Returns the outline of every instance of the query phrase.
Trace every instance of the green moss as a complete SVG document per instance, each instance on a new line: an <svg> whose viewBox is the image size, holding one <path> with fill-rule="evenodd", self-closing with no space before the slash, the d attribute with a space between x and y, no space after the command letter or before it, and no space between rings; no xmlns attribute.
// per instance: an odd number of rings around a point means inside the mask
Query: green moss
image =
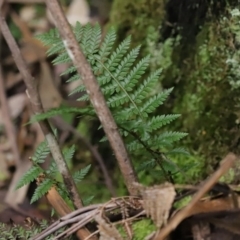
<svg viewBox="0 0 240 240"><path fill-rule="evenodd" d="M115 26L117 29L120 42L128 35L132 35L133 43L134 46L142 44L143 54L147 55L145 51L148 44L146 36L152 33L158 33L160 25L165 16L164 5L165 7L165 1L149 0L139 0L135 1L127 0L115 0L113 3L110 15L110 23L108 24Z"/></svg>
<svg viewBox="0 0 240 240"><path fill-rule="evenodd" d="M238 137L237 126L238 115L236 108L239 102L239 90L238 83L239 75L233 64L226 63L239 60L235 58L239 53L236 48L234 52L230 40L234 41L235 37L240 33L240 28L235 17L228 15L215 21L207 22L196 37L195 51L185 59L185 68L179 68L182 75L178 85L176 85L177 91L177 97L173 104L175 112L181 112L183 116L183 123L181 127L185 129L189 134L190 145L203 156L213 165L217 163L228 151L235 150Z"/></svg>

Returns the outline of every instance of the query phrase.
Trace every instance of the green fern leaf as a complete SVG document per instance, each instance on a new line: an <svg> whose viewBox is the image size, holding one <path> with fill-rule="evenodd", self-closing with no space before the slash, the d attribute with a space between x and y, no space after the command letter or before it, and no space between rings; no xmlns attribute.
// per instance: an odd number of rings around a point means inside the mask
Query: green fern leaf
<svg viewBox="0 0 240 240"><path fill-rule="evenodd" d="M50 179L47 179L43 180L43 182L39 184L39 185L36 189L32 197L30 202L31 204L36 201L48 192L53 185L55 183Z"/></svg>
<svg viewBox="0 0 240 240"><path fill-rule="evenodd" d="M166 125L170 123L175 120L181 116L180 114L174 114L170 115L163 115L151 117L153 118L147 123L147 127L150 133L151 132L155 130L160 129L161 127Z"/></svg>
<svg viewBox="0 0 240 240"><path fill-rule="evenodd" d="M78 42L81 40L83 33L84 27L79 23L81 22L76 22L76 25L73 29L73 31L75 35Z"/></svg>
<svg viewBox="0 0 240 240"><path fill-rule="evenodd" d="M149 142L152 142L148 145L150 145L154 148L158 148L164 146L169 146L174 142L178 141L184 137L187 136L187 133L177 132L165 132L155 137Z"/></svg>
<svg viewBox="0 0 240 240"><path fill-rule="evenodd" d="M106 35L102 44L101 45L97 59L101 61L101 63L104 63L110 54L116 39L116 33L114 29L115 28L111 28ZM100 66L101 68L101 65Z"/></svg>
<svg viewBox="0 0 240 240"><path fill-rule="evenodd" d="M99 24L96 24L92 29L91 39L90 37L89 42L88 53L91 54L97 53L99 47L101 42L101 28Z"/></svg>
<svg viewBox="0 0 240 240"><path fill-rule="evenodd" d="M57 40L60 38L60 35L58 31L56 30L58 29L51 29L49 32L41 34L42 35L37 35L36 38L42 42L44 42L42 43L46 46L52 45L50 46L54 45L54 44L56 41Z"/></svg>
<svg viewBox="0 0 240 240"><path fill-rule="evenodd" d="M39 174L43 172L43 169L38 166L32 166L22 177L17 184L16 189L18 189L30 183L35 180L38 176Z"/></svg>
<svg viewBox="0 0 240 240"><path fill-rule="evenodd" d="M186 151L186 149L179 147L180 148L175 148L165 153L167 155L176 155L180 154L189 155L189 153L190 152Z"/></svg>
<svg viewBox="0 0 240 240"><path fill-rule="evenodd" d="M72 159L75 152L75 145L72 145L71 147L64 150L63 153L64 158L67 163L69 163Z"/></svg>
<svg viewBox="0 0 240 240"><path fill-rule="evenodd" d="M91 164L82 169L78 171L77 171L73 174L73 178L76 183L77 183L81 182L89 171L91 166Z"/></svg>
<svg viewBox="0 0 240 240"><path fill-rule="evenodd" d="M44 141L40 143L35 152L33 157L32 158L33 162L39 164L39 163L43 163L50 152L50 150L48 144L46 140L44 140Z"/></svg>
<svg viewBox="0 0 240 240"><path fill-rule="evenodd" d="M69 74L76 73L76 67L75 66L71 66L68 68L59 75L61 76Z"/></svg>
<svg viewBox="0 0 240 240"><path fill-rule="evenodd" d="M82 109L71 107L66 107L62 106L62 107L52 109L44 113L34 115L29 122L29 123L33 123L38 122L43 120L48 119L54 116L67 113L87 114L88 114L90 109L88 108Z"/></svg>
<svg viewBox="0 0 240 240"><path fill-rule="evenodd" d="M67 81L69 84L69 82L73 82L81 79L81 78L78 74L74 74L74 75L70 77ZM72 92L68 95L71 95L76 92L81 92L78 90L73 92ZM79 86L83 88L83 90L80 91L82 91L86 90L85 89L86 88L82 85Z"/></svg>
<svg viewBox="0 0 240 240"><path fill-rule="evenodd" d="M156 161L155 159L151 159L153 160L143 162L143 163L139 165L138 169L137 167L137 172L143 171L150 170L154 169L156 165Z"/></svg>
<svg viewBox="0 0 240 240"><path fill-rule="evenodd" d="M90 204L94 198L94 196L91 196L85 199L83 199L83 205L85 206Z"/></svg>
<svg viewBox="0 0 240 240"><path fill-rule="evenodd" d="M50 56L54 55L55 54L63 52L65 49L65 47L61 39L58 40L60 41L56 41L47 51L47 55Z"/></svg>
<svg viewBox="0 0 240 240"><path fill-rule="evenodd" d="M127 145L129 150L136 155L144 152L144 155L154 152L156 149L171 154L171 148L173 143L187 135L185 133L169 132L158 133L159 129L177 119L180 115L176 114L168 115L152 116L155 110L164 103L173 89L164 90L160 93L156 94L155 88L158 83L161 72L161 68L143 79L149 66L149 56L142 59L137 63L135 62L139 54L140 46L130 50L131 37L126 38L116 49L113 48L116 38L116 34L113 28L108 32L101 43L101 29L99 25L91 26L91 23L84 26L78 23L73 29L77 39L87 59L98 82L120 130L121 135L130 139ZM53 32L42 37L50 47L49 52L53 54L57 53L59 55L54 59L54 64L66 62L72 62L64 48L58 33ZM69 81L75 81L81 78L76 72L76 68L73 66L62 73L70 75ZM82 84L74 89L73 93L83 92L83 95L77 100L82 101L89 101L89 97L85 92L85 87ZM96 116L91 103L90 106L82 110L76 110L76 113L92 116ZM62 110L53 110L44 115L38 116L38 119L51 117L57 113L61 114ZM75 173L75 177L81 176L81 171ZM68 108L68 112L75 112ZM175 148L172 153L177 152Z"/></svg>
<svg viewBox="0 0 240 240"><path fill-rule="evenodd" d="M167 98L173 89L173 88L166 90L159 94L155 95L148 100L140 109L140 112L146 117L149 115L147 114L154 112L156 108L160 106Z"/></svg>
<svg viewBox="0 0 240 240"><path fill-rule="evenodd" d="M138 104L142 103L143 100L147 98L145 97L148 96L153 90L153 88L156 84L159 79L160 73L162 72L161 68L150 75L140 86L136 91L133 98Z"/></svg>
<svg viewBox="0 0 240 240"><path fill-rule="evenodd" d="M66 63L71 63L72 61L69 57L68 53L66 52L62 52L64 53L59 54L52 62L54 65Z"/></svg>
<svg viewBox="0 0 240 240"><path fill-rule="evenodd" d="M142 149L144 149L144 147L141 143L140 144L138 140L135 140L131 141L128 145L127 143L127 148L130 153L137 152Z"/></svg>

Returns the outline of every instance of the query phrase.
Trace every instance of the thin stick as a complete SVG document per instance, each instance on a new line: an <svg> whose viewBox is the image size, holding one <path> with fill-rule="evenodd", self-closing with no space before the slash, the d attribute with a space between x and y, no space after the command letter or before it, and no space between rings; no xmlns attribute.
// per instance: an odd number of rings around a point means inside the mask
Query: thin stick
<svg viewBox="0 0 240 240"><path fill-rule="evenodd" d="M40 99L39 93L37 87L37 81L31 75L28 70L26 62L25 62L15 40L14 39L6 23L5 19L0 17L0 26L3 35L11 51L16 64L19 70L22 75L27 88L27 92L33 111L35 114L44 112ZM58 167L59 171L63 177L64 182L68 190L74 205L76 208L80 208L83 206L82 201L78 194L77 188L73 180L58 144L56 139L54 135L51 130L51 128L48 121L44 120L39 123L42 130L45 136L51 151L53 157Z"/></svg>
<svg viewBox="0 0 240 240"><path fill-rule="evenodd" d="M164 240L169 234L169 233L177 227L179 223L189 215L194 207L197 203L204 195L204 194L210 190L219 179L219 178L227 172L229 168L231 168L234 163L236 159L236 157L234 154L230 153L223 159L221 164L218 170L214 172L212 176L208 179L206 180L204 184L200 186L199 190L194 196L188 205L171 218L167 225L158 233L154 239L155 240Z"/></svg>
<svg viewBox="0 0 240 240"><path fill-rule="evenodd" d="M78 43L64 14L57 0L47 0L46 4L52 15L55 21L55 25L56 25L62 37L64 44L69 55L73 62L76 67L78 74L80 75L88 93L92 104L97 114L110 143L115 155L117 160L126 185L128 190L131 195L137 195L137 190L134 185L134 182L137 182L137 177L132 165L131 161L128 155L127 151L112 115L108 107L95 77L92 72L91 68L86 59L80 48Z"/></svg>
<svg viewBox="0 0 240 240"><path fill-rule="evenodd" d="M2 71L2 67L0 64L0 100L2 112L3 121L4 123L7 136L11 144L12 152L13 152L14 158L16 165L19 165L21 162L20 155L18 149L16 138L16 130L12 122L10 111L5 91L5 86Z"/></svg>

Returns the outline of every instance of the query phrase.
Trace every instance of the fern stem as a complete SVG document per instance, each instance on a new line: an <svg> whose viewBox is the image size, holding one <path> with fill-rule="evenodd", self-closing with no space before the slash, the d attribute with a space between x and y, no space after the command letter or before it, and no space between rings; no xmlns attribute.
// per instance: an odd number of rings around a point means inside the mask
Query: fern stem
<svg viewBox="0 0 240 240"><path fill-rule="evenodd" d="M137 177L133 167L127 151L117 127L113 117L108 107L95 77L90 66L87 61L82 51L62 10L57 0L46 1L46 3L48 8L52 14L56 25L61 35L67 51L71 59L76 67L78 74L80 75L88 93L92 104L102 124L104 130L108 138L117 160L128 190L131 195L137 195L137 190L134 184L137 180Z"/></svg>

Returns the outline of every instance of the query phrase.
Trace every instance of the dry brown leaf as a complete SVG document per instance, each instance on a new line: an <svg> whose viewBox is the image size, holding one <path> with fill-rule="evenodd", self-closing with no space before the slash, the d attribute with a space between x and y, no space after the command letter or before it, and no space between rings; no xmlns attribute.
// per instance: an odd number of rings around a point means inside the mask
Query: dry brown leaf
<svg viewBox="0 0 240 240"><path fill-rule="evenodd" d="M167 183L157 186L149 187L141 191L141 193L143 197L143 205L146 212L147 216L150 216L158 228L162 227L166 222L169 216L169 212L172 207L172 206L176 193L173 185L169 183Z"/></svg>
<svg viewBox="0 0 240 240"><path fill-rule="evenodd" d="M100 236L99 240L123 240L122 236L120 234L116 228L110 223L108 223L100 214L96 216L95 219L97 221L99 230L100 232Z"/></svg>

